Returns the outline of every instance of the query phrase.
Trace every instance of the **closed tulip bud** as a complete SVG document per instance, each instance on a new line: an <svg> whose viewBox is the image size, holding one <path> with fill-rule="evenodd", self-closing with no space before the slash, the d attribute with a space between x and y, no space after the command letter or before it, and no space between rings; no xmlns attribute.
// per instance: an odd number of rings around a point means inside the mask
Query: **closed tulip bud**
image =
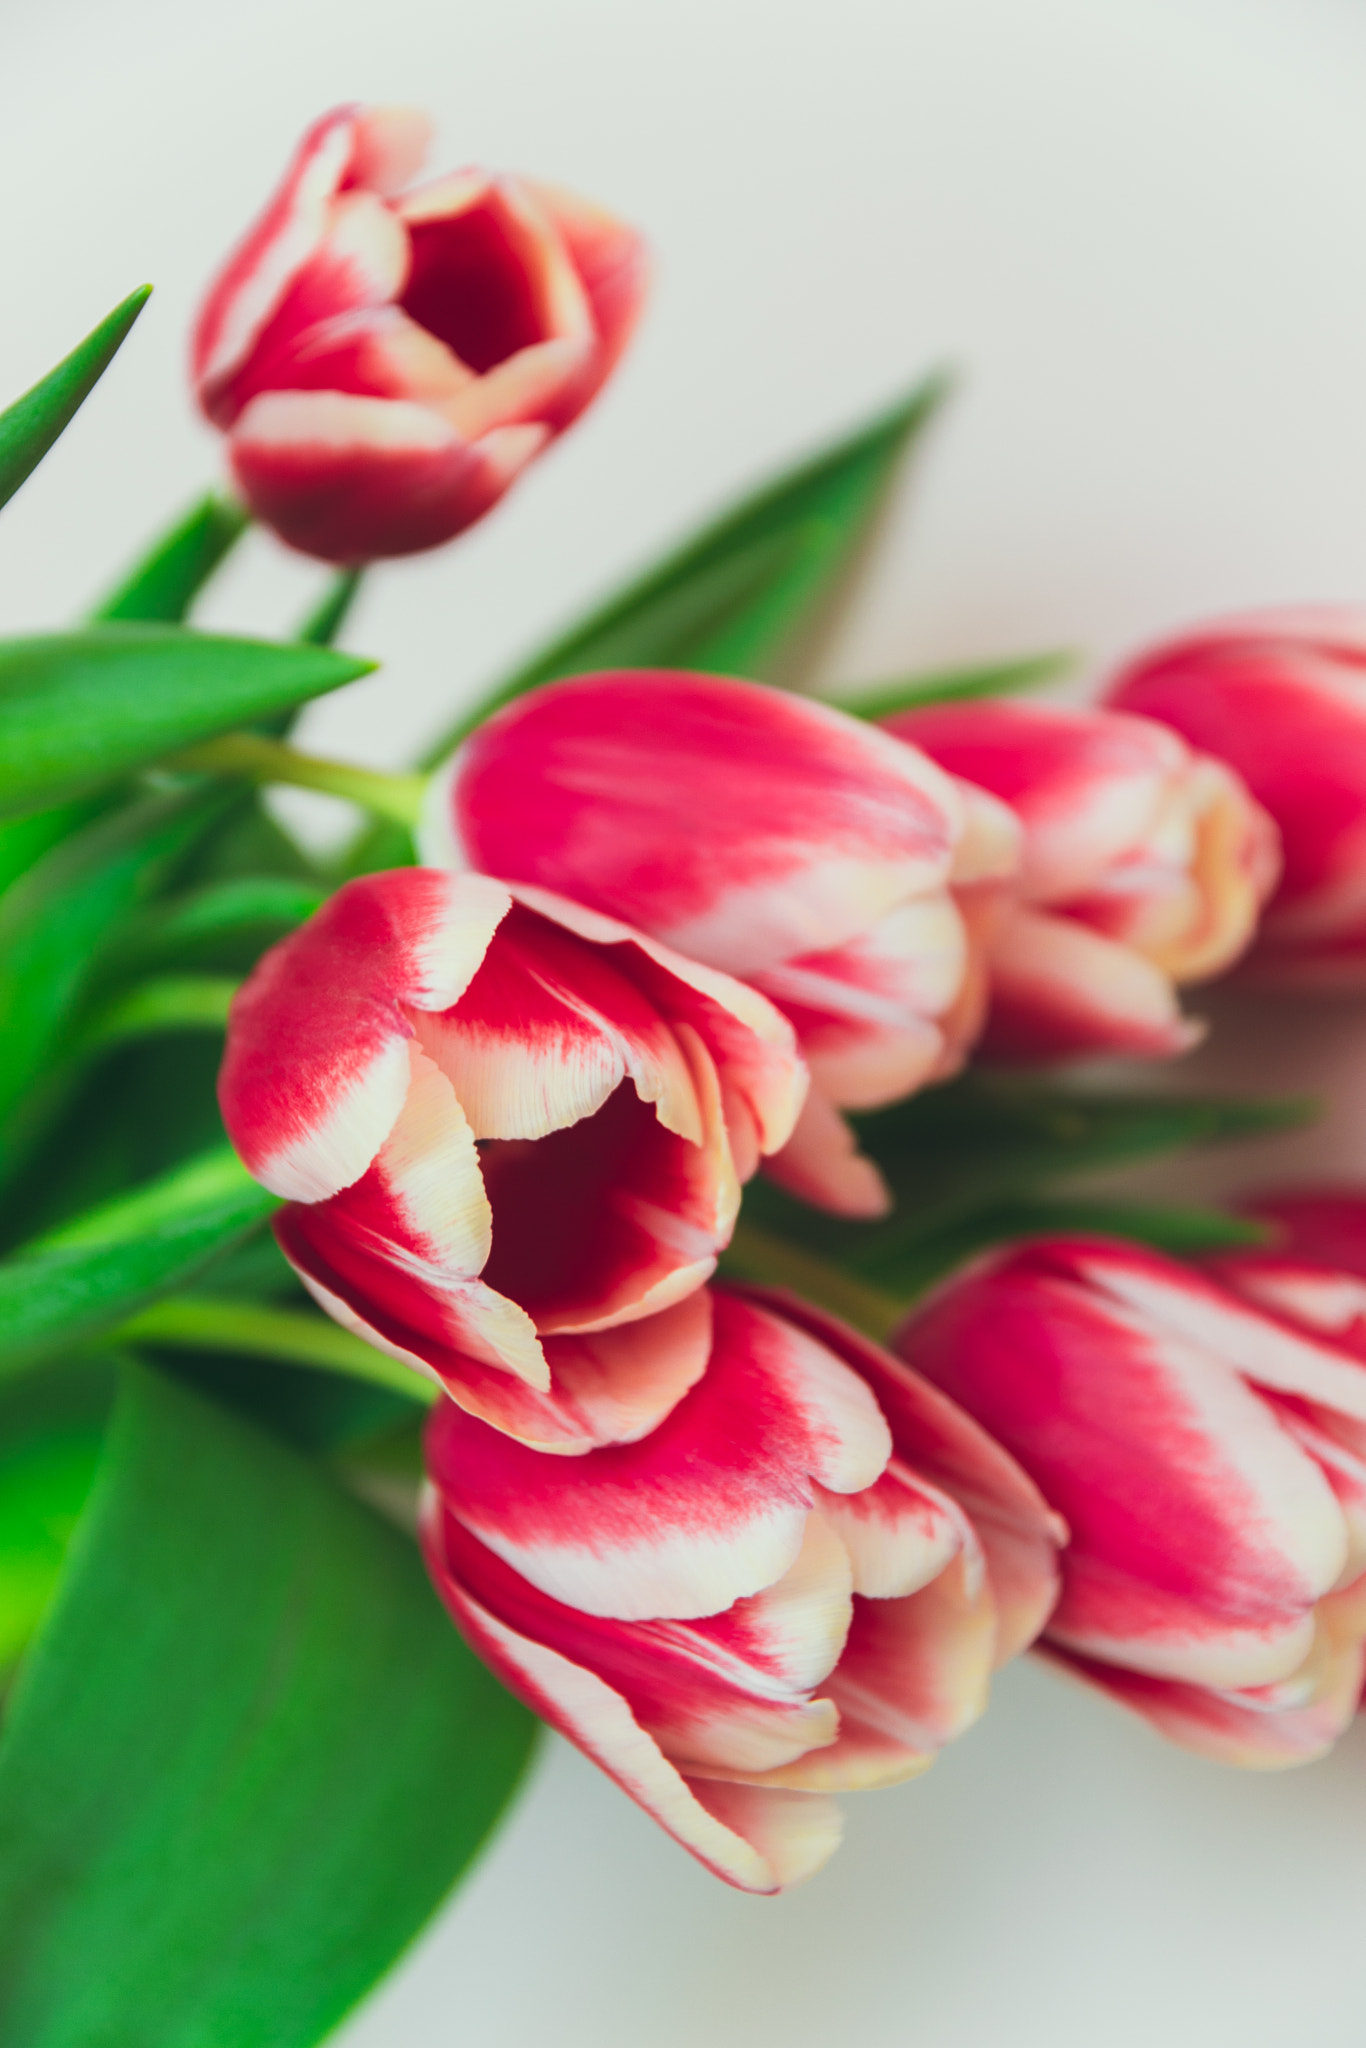
<svg viewBox="0 0 1366 2048"><path fill-rule="evenodd" d="M956 1065L975 1019L965 924L948 886L961 859L979 876L1015 860L1014 824L999 808L969 807L958 787L923 755L831 707L752 683L676 671L621 671L558 681L513 702L474 733L432 783L419 845L432 864L476 868L568 894L762 990L794 1024L815 1085L793 1142L771 1170L796 1192L848 1214L882 1214L887 1200L874 1166L858 1156L837 1108L866 1108L898 1098Z"/></svg>
<svg viewBox="0 0 1366 2048"><path fill-rule="evenodd" d="M790 1135L806 1082L789 1026L755 990L682 958L614 921L533 890L509 890L481 876L406 869L350 881L307 924L266 954L233 1003L219 1093L226 1127L250 1173L289 1204L275 1219L279 1244L317 1300L343 1326L434 1379L474 1414L545 1449L575 1452L650 1430L705 1367L705 1344L686 1300L709 1276L736 1220L740 1182Z"/></svg>
<svg viewBox="0 0 1366 2048"><path fill-rule="evenodd" d="M1215 1282L1155 1253L1102 1239L1038 1240L987 1258L941 1288L897 1335L896 1351L963 1406L1014 1455L1070 1527L1061 1594L1043 1643L1054 1659L1188 1748L1243 1766L1274 1767L1308 1761L1328 1748L1353 1716L1361 1690L1366 1629L1366 1363L1340 1346L1248 1305Z"/></svg>
<svg viewBox="0 0 1366 2048"><path fill-rule="evenodd" d="M825 1316L787 1298L706 1290L709 1360L705 1374L648 1437L570 1460L543 1458L442 1402L428 1425L422 1536L432 1578L463 1634L510 1687L585 1752L716 1875L745 1890L771 1893L812 1874L840 1838L832 1791L892 1783L917 1773L982 1710L991 1669L1034 1639L1056 1593L1055 1547L1064 1532L1012 1461L954 1406L895 1360Z"/></svg>
<svg viewBox="0 0 1366 2048"><path fill-rule="evenodd" d="M1248 979L1288 986L1366 987L1366 613L1324 608L1257 615L1213 625L1143 654L1121 673L1110 694L1114 704L1159 720L1231 765L1280 828L1285 867L1244 973Z"/></svg>
<svg viewBox="0 0 1366 2048"><path fill-rule="evenodd" d="M1275 828L1232 770L1151 720L1110 711L992 701L936 706L890 718L888 726L955 774L979 785L1009 805L1023 829L1023 851L1013 902L986 937L990 1008L982 1048L1007 1060L1033 1063L1097 1052L1160 1057L1184 1050L1200 1030L1181 1013L1177 989L1224 972L1247 947L1278 872Z"/></svg>
<svg viewBox="0 0 1366 2048"><path fill-rule="evenodd" d="M406 190L427 149L427 118L413 109L345 107L323 117L305 134L284 181L214 284L201 311L193 345L192 376L202 409L226 433L236 481L254 514L303 552L348 564L430 548L453 537L488 511L526 465L583 410L607 377L630 336L644 293L644 247L635 232L573 195L521 178L470 169Z"/></svg>

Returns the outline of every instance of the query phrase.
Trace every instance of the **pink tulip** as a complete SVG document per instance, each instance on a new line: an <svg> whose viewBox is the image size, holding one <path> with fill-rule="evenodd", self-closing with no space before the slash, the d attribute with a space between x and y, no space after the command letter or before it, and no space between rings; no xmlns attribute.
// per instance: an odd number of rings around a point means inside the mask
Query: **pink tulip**
<svg viewBox="0 0 1366 2048"><path fill-rule="evenodd" d="M355 879L262 960L234 1001L219 1094L226 1127L251 1174L290 1204L275 1221L281 1247L326 1312L388 1354L432 1376L470 1412L543 1448L573 1452L650 1430L705 1368L705 1336L686 1299L707 1279L734 1226L741 1181L790 1135L806 1081L789 1026L755 990L682 958L614 921L532 889L510 890L483 877L407 869Z"/></svg>
<svg viewBox="0 0 1366 2048"><path fill-rule="evenodd" d="M586 407L621 355L641 306L645 283L644 247L635 232L571 194L520 178L468 169L406 191L426 152L429 123L413 109L344 107L325 116L306 133L283 183L213 285L201 311L191 359L194 384L205 414L227 433L235 477L253 513L303 552L344 563L414 552L443 543L484 515L531 460Z"/></svg>
<svg viewBox="0 0 1366 2048"><path fill-rule="evenodd" d="M941 1288L898 1334L896 1350L961 1404L1013 1454L1070 1526L1061 1593L1044 1645L1070 1671L1141 1714L1173 1741L1233 1763L1267 1768L1307 1761L1327 1749L1351 1719L1361 1690L1366 1619L1366 1366L1339 1346L1306 1336L1168 1258L1123 1243L1079 1238L1032 1242L983 1260Z"/></svg>
<svg viewBox="0 0 1366 2048"><path fill-rule="evenodd" d="M1260 614L1211 626L1142 655L1120 675L1110 694L1113 702L1161 721L1231 764L1281 829L1284 875L1267 912L1247 972L1261 981L1312 986L1366 987L1366 613L1325 609Z"/></svg>
<svg viewBox="0 0 1366 2048"><path fill-rule="evenodd" d="M923 755L831 707L752 683L673 671L626 671L572 678L537 690L511 704L472 735L433 782L419 845L431 864L481 869L569 894L761 989L793 1022L815 1083L805 1114L775 1173L798 1193L849 1214L882 1214L886 1195L872 1163L860 1158L835 1107L867 1107L896 1099L955 1066L975 1024L965 925L947 885L1013 865L1017 830L1002 806L964 794Z"/></svg>
<svg viewBox="0 0 1366 2048"><path fill-rule="evenodd" d="M429 1423L423 1541L433 1580L463 1633L511 1689L580 1747L707 1867L742 1890L772 1893L811 1874L837 1847L840 1818L830 1792L892 1783L916 1774L983 1709L990 1670L1034 1639L1056 1594L1055 1547L1063 1532L1013 1462L950 1402L878 1348L794 1299L708 1290L692 1298L707 1314L710 1357L706 1373L648 1437L571 1460L544 1458L442 1402Z"/></svg>
<svg viewBox="0 0 1366 2048"><path fill-rule="evenodd" d="M1027 1063L1093 1052L1159 1056L1180 1052L1200 1034L1181 1013L1176 988L1222 973L1247 946L1278 872L1274 828L1232 771L1150 720L1109 711L991 701L937 706L891 718L888 726L951 771L1005 800L1020 821L1025 841L1014 903L989 938L990 1015L983 1043L987 1053Z"/></svg>

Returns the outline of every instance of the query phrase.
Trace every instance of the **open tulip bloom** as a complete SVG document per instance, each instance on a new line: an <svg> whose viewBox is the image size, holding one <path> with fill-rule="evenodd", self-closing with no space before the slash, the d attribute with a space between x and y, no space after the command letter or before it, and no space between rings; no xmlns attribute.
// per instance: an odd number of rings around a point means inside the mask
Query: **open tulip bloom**
<svg viewBox="0 0 1366 2048"><path fill-rule="evenodd" d="M456 716L417 773L319 759L287 738L296 711L375 666L332 649L367 563L444 545L480 519L600 392L626 347L645 294L641 236L557 185L472 169L417 183L428 123L411 109L343 105L309 127L281 184L207 291L192 342L192 384L244 502L208 497L163 533L78 629L0 642L0 1662L0 2043L320 2043L466 1871L519 1779L539 1716L575 1744L709 1871L746 1892L776 1894L817 1871L840 1839L839 1795L913 1778L984 1712L994 1672L1027 1650L1207 1757L1262 1768L1320 1757L1357 1712L1366 1664L1366 1188L1309 1189L1214 1211L1088 1193L1074 1178L1185 1144L1279 1127L1287 1109L1126 1081L973 1070L1178 1057L1201 1035L1182 991L1226 974L1312 985L1366 980L1366 626L1357 612L1275 613L1200 629L1139 656L1096 705L1013 702L1039 660L869 686L838 705L773 686L842 582L941 379L725 511ZM292 640L233 639L183 622L250 519L337 570ZM133 325L137 292L0 419L0 507L33 470ZM261 783L320 789L369 814L341 858L318 860L254 808ZM192 1841L201 1882L166 1884L167 1858ZM215 1103L205 1034L225 1036Z"/></svg>

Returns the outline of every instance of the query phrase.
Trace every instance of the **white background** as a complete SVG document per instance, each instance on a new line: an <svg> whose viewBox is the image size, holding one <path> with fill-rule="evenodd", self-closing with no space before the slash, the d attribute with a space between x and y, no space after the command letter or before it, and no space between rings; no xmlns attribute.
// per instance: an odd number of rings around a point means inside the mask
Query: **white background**
<svg viewBox="0 0 1366 2048"><path fill-rule="evenodd" d="M0 0L0 393L21 389L144 276L159 288L132 341L63 444L0 523L0 630L70 617L167 513L199 491L218 457L182 391L184 330L198 291L312 115L337 98L420 99L439 115L439 164L481 159L574 184L645 225L659 252L659 288L641 342L604 403L467 542L375 577L348 637L387 660L383 674L309 716L315 746L396 765L472 688L731 489L883 401L934 360L962 366L962 394L901 505L831 675L851 681L924 665L1075 643L1096 668L1149 635L1230 605L1366 597L1366 7L1361 0L473 0L239 0L216 10L172 0ZM553 1746L513 1821L461 1897L344 2034L345 2048L781 2048L813 2042L895 2048L1359 2048L1366 2029L1366 1730L1323 1766L1278 1778L1244 1778L1162 1748L1145 1730L1031 1667L1007 1675L989 1718L918 1784L852 1801L843 1855L805 1890L773 1903L727 1893L572 1754ZM1202 1067L1226 1083L1329 1087L1339 1108L1324 1134L1261 1153L1355 1168L1366 1156L1366 1087L1355 1087L1360 1008L1227 1013ZM282 629L312 598L318 573L253 539L205 613L214 622Z"/></svg>

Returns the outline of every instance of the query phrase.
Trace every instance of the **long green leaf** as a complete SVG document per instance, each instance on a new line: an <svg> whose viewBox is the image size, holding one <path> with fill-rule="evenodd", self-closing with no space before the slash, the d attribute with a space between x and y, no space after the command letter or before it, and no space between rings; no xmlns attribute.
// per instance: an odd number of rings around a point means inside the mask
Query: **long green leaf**
<svg viewBox="0 0 1366 2048"><path fill-rule="evenodd" d="M0 1390L0 1684L4 1683L43 1616L58 1583L68 1545L97 1467L112 1394L110 1366L103 1360L38 1375Z"/></svg>
<svg viewBox="0 0 1366 2048"><path fill-rule="evenodd" d="M197 595L217 570L250 524L250 515L237 503L210 492L158 539L118 585L91 613L92 620L181 622L185 619Z"/></svg>
<svg viewBox="0 0 1366 2048"><path fill-rule="evenodd" d="M370 672L374 663L320 648L209 636L166 625L104 624L73 633L0 642L0 814L19 812L58 802L223 730L269 716Z"/></svg>
<svg viewBox="0 0 1366 2048"><path fill-rule="evenodd" d="M0 1262L0 1377L14 1374L94 1340L160 1296L183 1287L220 1252L231 1247L259 1225L277 1204L224 1149L104 1208L91 1219L79 1219L41 1247L21 1250Z"/></svg>
<svg viewBox="0 0 1366 2048"><path fill-rule="evenodd" d="M550 678L615 666L677 666L767 678L848 565L882 500L897 463L936 411L947 389L943 376L924 381L900 404L745 498L520 667L445 735L428 757L431 766L497 707Z"/></svg>
<svg viewBox="0 0 1366 2048"><path fill-rule="evenodd" d="M1057 650L1007 661L961 669L933 672L866 687L836 700L840 709L869 721L935 704L1016 694L1041 687L1061 677L1076 660L1070 651Z"/></svg>
<svg viewBox="0 0 1366 2048"><path fill-rule="evenodd" d="M59 1595L21 1674L0 1745L0 2036L9 2048L228 2048L309 2048L334 2026L419 1930L491 1828L524 1766L533 1724L463 1647L427 1587L412 1547L293 1452L182 1387L133 1369L111 1425L105 1461L73 1543Z"/></svg>
<svg viewBox="0 0 1366 2048"><path fill-rule="evenodd" d="M145 285L128 296L62 361L0 416L0 506L8 502L54 444L108 366L138 316L152 289Z"/></svg>

